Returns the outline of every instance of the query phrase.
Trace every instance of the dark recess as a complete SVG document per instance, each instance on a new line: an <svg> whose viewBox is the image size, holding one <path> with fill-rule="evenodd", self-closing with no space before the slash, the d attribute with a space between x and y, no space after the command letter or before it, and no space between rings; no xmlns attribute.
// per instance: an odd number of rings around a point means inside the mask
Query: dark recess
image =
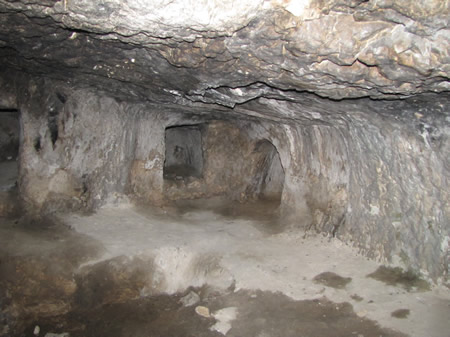
<svg viewBox="0 0 450 337"><path fill-rule="evenodd" d="M41 138L39 137L37 137L34 142L34 149L37 151L35 152L40 152L41 148Z"/></svg>
<svg viewBox="0 0 450 337"><path fill-rule="evenodd" d="M58 138L58 112L59 111L50 109L48 113L48 122L47 122L50 133L51 141L54 146Z"/></svg>
<svg viewBox="0 0 450 337"><path fill-rule="evenodd" d="M192 177L201 178L203 173L203 159L202 136L201 125L179 125L166 128L165 135L165 158L163 175L165 179L174 180Z"/></svg>
<svg viewBox="0 0 450 337"><path fill-rule="evenodd" d="M0 108L0 113L18 113L19 111L18 109L4 108Z"/></svg>
<svg viewBox="0 0 450 337"><path fill-rule="evenodd" d="M20 135L20 111L15 108L1 108L0 111L0 161L4 161L15 160L18 156L19 151Z"/></svg>
<svg viewBox="0 0 450 337"><path fill-rule="evenodd" d="M282 166L279 154L275 146L269 141L264 139L258 142L255 147L254 152L257 157L255 161L257 169L253 178L253 183L249 188L248 192L251 194L257 195L259 199L270 200L280 202L284 185L284 170Z"/></svg>

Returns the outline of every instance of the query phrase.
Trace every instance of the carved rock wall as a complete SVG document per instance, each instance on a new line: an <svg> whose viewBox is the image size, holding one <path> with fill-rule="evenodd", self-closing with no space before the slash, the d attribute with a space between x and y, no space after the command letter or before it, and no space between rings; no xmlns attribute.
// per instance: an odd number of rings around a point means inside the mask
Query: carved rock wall
<svg viewBox="0 0 450 337"><path fill-rule="evenodd" d="M133 145L133 135L128 132L132 118L125 118L124 107L111 98L97 96L87 91L70 92L63 86L54 84L49 81L37 79L22 84L19 96L23 132L24 136L20 157L20 192L24 200L35 208L51 211L66 209L91 208L101 204L114 192L123 192L127 182L131 150Z"/></svg>
<svg viewBox="0 0 450 337"><path fill-rule="evenodd" d="M290 226L321 231L353 243L370 256L382 259L399 258L407 266L422 270L435 279L446 277L449 261L449 149L450 121L449 100L450 56L449 2L440 0L414 1L364 0L255 1L245 0L226 4L218 1L111 0L17 1L0 0L0 108L19 108L22 118L23 143L20 152L20 192L25 202L35 208L50 211L62 209L94 209L125 194L142 202L157 204L191 194L199 197L224 193L235 199L251 197L253 168L251 159L255 143L264 139L275 145L285 174L280 209ZM166 127L175 125L209 123L205 136L206 152L205 183L181 190L167 183L163 176ZM231 136L241 150L232 153L220 140ZM236 167L224 161L229 153ZM219 180L219 172L230 172ZM236 185L225 184L226 177Z"/></svg>
<svg viewBox="0 0 450 337"><path fill-rule="evenodd" d="M291 227L324 232L352 243L372 257L382 259L400 258L407 265L426 272L434 279L444 276L447 267L449 230L448 187L448 160L449 156L447 102L442 97L433 104L428 101L413 100L402 102L375 102L367 100L337 103L319 100L308 108L300 104L263 100L238 108L244 119L231 119L220 111L205 112L204 108L189 108L189 114L181 113L174 107L157 108L151 105L125 103L84 90L74 90L59 83L31 79L25 89L19 91L23 124L24 139L21 155L20 189L22 197L35 207L49 211L68 209L93 209L126 195L139 201L163 204L169 199L204 197L224 195L236 200L245 200L255 174L254 153L256 143L264 139L270 141L278 151L285 174L280 213ZM187 123L209 123L204 145L205 160L205 179L194 179L190 183L165 181L163 177L165 127L173 125ZM297 116L297 120L288 119L272 120L271 114L280 109L291 116ZM391 110L402 112L392 116Z"/></svg>

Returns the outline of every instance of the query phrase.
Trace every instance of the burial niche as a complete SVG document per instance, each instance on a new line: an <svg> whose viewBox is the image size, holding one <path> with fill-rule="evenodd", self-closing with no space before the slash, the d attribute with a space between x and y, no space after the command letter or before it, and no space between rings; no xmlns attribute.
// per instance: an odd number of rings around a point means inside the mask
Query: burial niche
<svg viewBox="0 0 450 337"><path fill-rule="evenodd" d="M253 182L251 187L253 195L255 199L271 201L280 203L284 184L285 174L281 162L279 154L275 146L269 140L262 140L257 142L254 150L255 162L253 178Z"/></svg>
<svg viewBox="0 0 450 337"><path fill-rule="evenodd" d="M0 217L1 217L11 214L17 209L16 190L17 186L18 170L17 160L19 153L20 133L20 112L16 109L0 109Z"/></svg>
<svg viewBox="0 0 450 337"><path fill-rule="evenodd" d="M176 180L190 177L201 178L203 173L203 155L202 140L201 125L182 125L178 126L172 126L165 129L165 159L163 171L164 179L171 180Z"/></svg>
<svg viewBox="0 0 450 337"><path fill-rule="evenodd" d="M18 155L19 151L19 111L16 109L0 109L0 161L15 161Z"/></svg>

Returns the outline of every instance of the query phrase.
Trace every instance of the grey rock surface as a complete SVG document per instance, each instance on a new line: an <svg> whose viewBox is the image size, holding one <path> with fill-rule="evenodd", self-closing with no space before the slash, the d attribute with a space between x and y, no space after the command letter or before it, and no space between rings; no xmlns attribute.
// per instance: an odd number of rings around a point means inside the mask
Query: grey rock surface
<svg viewBox="0 0 450 337"><path fill-rule="evenodd" d="M199 101L233 106L257 97L288 97L293 92L310 92L335 99L362 97L383 98L398 98L426 92L449 91L449 44L450 38L448 1L434 0L421 1L420 5L410 1L344 1L338 0L316 1L234 1L230 4L219 1L101 1L67 0L61 1L33 2L25 1L0 1L0 42L3 47L0 56L4 65L81 83L115 93L147 100L177 102L181 100Z"/></svg>
<svg viewBox="0 0 450 337"><path fill-rule="evenodd" d="M336 102L305 94L302 104L262 98L231 110L207 105L184 106L181 113L178 105L157 105L120 102L83 89L75 90L62 83L31 80L20 95L24 139L22 147L19 185L22 198L33 207L49 211L65 209L95 209L126 194L136 201L160 205L172 200L225 196L233 200L251 200L259 195L261 180L257 179L261 153L258 149L259 142L266 140L276 148L285 177L280 198L280 211L288 227L324 232L352 243L373 258L382 259L400 258L408 265L426 272L434 279L445 277L447 268L449 231L448 187L450 150L449 143L449 95L435 94L399 101L374 101L367 99ZM203 177L191 177L181 180L168 180L163 177L165 149L165 131L167 126L203 123L207 131L203 137L204 168ZM52 124L48 120L55 110L57 137L52 139ZM65 96L64 104L55 92Z"/></svg>
<svg viewBox="0 0 450 337"><path fill-rule="evenodd" d="M0 0L0 107L20 110L22 133L19 182L20 196L28 207L48 212L64 210L94 210L125 195L135 201L157 205L180 199L221 196L240 201L251 200L263 190L261 168L265 158L257 148L262 140L275 146L284 176L280 199L279 213L286 219L286 228L319 231L353 244L370 257L386 260L401 259L406 266L422 271L432 279L446 281L449 265L450 215L449 200L450 116L449 103L450 51L449 4L447 0L407 1L335 1L233 1L232 5L217 1L94 1L72 0L56 1ZM202 144L205 160L201 177L170 181L164 179L165 131L168 126L205 124Z"/></svg>

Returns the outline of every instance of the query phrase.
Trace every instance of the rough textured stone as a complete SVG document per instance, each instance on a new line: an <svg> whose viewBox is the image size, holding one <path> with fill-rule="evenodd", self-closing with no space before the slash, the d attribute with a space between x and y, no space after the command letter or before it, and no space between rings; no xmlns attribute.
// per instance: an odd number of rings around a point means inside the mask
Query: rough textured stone
<svg viewBox="0 0 450 337"><path fill-rule="evenodd" d="M141 202L159 204L180 198L224 195L235 200L251 199L261 193L261 168L265 157L254 153L255 146L262 140L273 144L285 175L279 209L291 228L314 229L353 243L369 256L381 259L402 259L407 266L420 270L435 280L445 278L448 272L449 220L450 114L449 107L450 41L448 1L346 1L340 0L306 1L240 1L226 4L216 1L41 1L0 1L0 108L20 109L23 137L20 154L20 196L29 207L47 211L70 209L93 210L124 195ZM167 126L206 124L202 140L204 164L202 177L178 181L164 180L165 134Z"/></svg>
<svg viewBox="0 0 450 337"><path fill-rule="evenodd" d="M440 92L449 90L449 10L447 1L429 0L418 5L409 1L345 1L339 0L315 1L240 1L226 4L219 1L101 1L65 0L56 2L1 1L0 34L2 63L8 66L79 82L128 96L152 100L177 102L185 100L211 102L232 106L259 97L289 97L292 91L306 91L334 99L369 96L373 98L402 97L425 92ZM105 79L110 79L108 87L104 87Z"/></svg>
<svg viewBox="0 0 450 337"><path fill-rule="evenodd" d="M448 206L448 160L450 153L448 142L448 95L431 96L406 100L377 102L369 100L333 102L306 95L303 104L269 100L262 100L235 108L234 112L245 116L238 127L232 127L234 121L219 109L205 115L203 108L185 107L186 114L179 113L175 106L160 106L120 103L84 90L69 91L64 105L53 92L64 90L64 85L31 81L28 90L43 90L39 95L25 94L20 98L25 137L21 157L20 189L22 198L41 209L53 210L64 208L93 209L125 193L144 202L162 203L168 199L190 198L225 195L235 200L244 200L257 190L251 179L255 174L257 157L252 153L258 140L266 140L273 144L279 154L285 177L281 200L282 215L292 219L291 226L322 231L352 242L374 258L401 257L407 264L428 272L434 279L446 271L449 211ZM187 181L168 181L163 178L164 148L164 133L167 126L188 122L208 124L208 136L204 138L205 169L203 178L191 178ZM48 110L58 105L58 136L54 144L51 135L51 126L48 122ZM35 139L40 139L38 150Z"/></svg>
<svg viewBox="0 0 450 337"><path fill-rule="evenodd" d="M23 217L22 220L9 223L2 218L1 234L0 293L2 327L0 331L1 336L13 336L25 334L22 330L27 324L35 324L39 318L50 317L69 312L72 308L72 301L78 290L78 286L74 277L74 273L81 264L99 254L101 250L95 241L78 234L46 218L33 218ZM31 336L31 331L27 334Z"/></svg>

